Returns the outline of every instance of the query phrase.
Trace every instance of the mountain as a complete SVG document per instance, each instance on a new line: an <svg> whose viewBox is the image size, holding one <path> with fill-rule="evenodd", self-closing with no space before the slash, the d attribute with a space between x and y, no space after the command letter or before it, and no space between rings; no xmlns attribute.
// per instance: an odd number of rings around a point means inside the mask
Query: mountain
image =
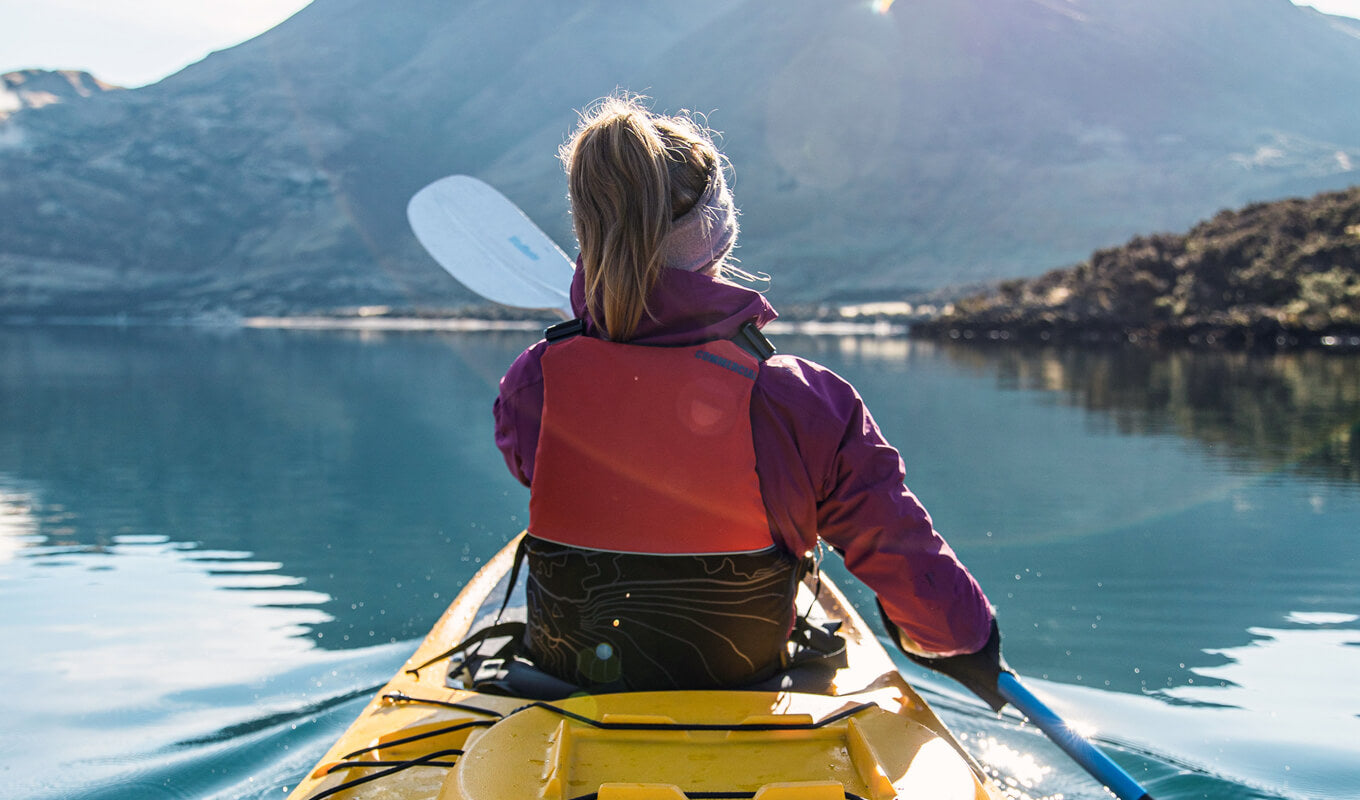
<svg viewBox="0 0 1360 800"><path fill-rule="evenodd" d="M447 309L473 300L420 250L404 220L405 202L419 187L448 173L473 173L502 189L564 246L572 243L556 149L576 122L575 110L618 87L648 94L659 110L693 109L706 115L735 166L734 188L743 211L742 264L774 275L775 303L878 298L973 281L1037 274L1143 231L1183 228L1221 208L1348 186L1360 175L1360 33L1336 19L1278 0L904 0L877 14L862 0L722 0L544 3L527 0L316 0L283 25L148 87L12 112L0 129L0 315L290 313L379 304L404 309Z"/></svg>
<svg viewBox="0 0 1360 800"><path fill-rule="evenodd" d="M1163 234L1136 237L1121 247L1100 250L1074 268L1054 270L1037 278L1004 282L997 290L960 299L945 315L913 326L913 334L986 341L997 338L1135 340L1275 347L1300 344L1360 347L1360 188L1321 194L1315 197L1254 204L1235 211L1223 211L1182 235Z"/></svg>

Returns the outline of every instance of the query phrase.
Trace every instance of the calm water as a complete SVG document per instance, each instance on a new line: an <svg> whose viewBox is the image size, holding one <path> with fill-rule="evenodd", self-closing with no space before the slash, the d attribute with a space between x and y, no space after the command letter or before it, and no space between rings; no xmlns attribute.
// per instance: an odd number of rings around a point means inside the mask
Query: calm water
<svg viewBox="0 0 1360 800"><path fill-rule="evenodd" d="M152 329L0 328L0 711L0 796L45 798L281 798L402 661L470 574L524 523L526 492L510 479L491 440L489 408L499 374L532 334L355 334ZM1159 798L1360 798L1360 359L1312 353L1264 359L1238 355L949 348L916 341L785 337L780 348L818 358L854 382L908 462L909 482L999 607L1009 662L1071 719L1085 722ZM1105 795L1031 729L987 715L947 683L909 669L983 761L1028 797L1098 798Z"/></svg>

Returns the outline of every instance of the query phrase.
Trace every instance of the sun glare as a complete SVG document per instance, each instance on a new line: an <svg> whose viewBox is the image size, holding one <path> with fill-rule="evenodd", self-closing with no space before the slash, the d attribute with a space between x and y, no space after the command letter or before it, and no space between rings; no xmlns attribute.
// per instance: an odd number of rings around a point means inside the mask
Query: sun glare
<svg viewBox="0 0 1360 800"><path fill-rule="evenodd" d="M26 546L38 538L38 523L32 513L33 500L25 494L16 492L6 492L0 488L0 564L15 559Z"/></svg>
<svg viewBox="0 0 1360 800"><path fill-rule="evenodd" d="M871 7L877 14L886 14L895 0L872 0Z"/></svg>
<svg viewBox="0 0 1360 800"><path fill-rule="evenodd" d="M1360 18L1360 0L1294 0L1296 5L1310 6L1323 13Z"/></svg>

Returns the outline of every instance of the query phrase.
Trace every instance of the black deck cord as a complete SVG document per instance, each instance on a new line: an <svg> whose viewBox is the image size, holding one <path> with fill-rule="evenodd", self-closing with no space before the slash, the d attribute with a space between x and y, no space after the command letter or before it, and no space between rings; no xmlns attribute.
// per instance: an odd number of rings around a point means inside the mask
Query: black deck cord
<svg viewBox="0 0 1360 800"><path fill-rule="evenodd" d="M686 792L682 791L688 800L748 800L756 796L756 792L744 791L702 791ZM574 797L568 800L598 800L598 791ZM867 800L861 796L843 790L845 800Z"/></svg>
<svg viewBox="0 0 1360 800"><path fill-rule="evenodd" d="M510 715L532 708L540 708L597 729L610 730L774 731L779 730L816 730L872 707L874 703L861 703L813 723L778 724L774 723L736 723L732 724L607 722L595 720L542 701L538 701L516 708ZM443 756L463 754L460 748L433 752L419 758L401 762L344 762L333 766L332 769L359 767L391 766L386 770L351 780L311 796L306 800L322 800L344 790L417 766L451 767L456 764L436 761ZM418 698L398 692L384 695L384 699L400 702L420 703L480 713L499 718L508 716L488 709L426 698ZM754 792L699 792L686 795L693 800L722 800L726 798L753 798ZM571 800L598 800L598 793L580 796ZM864 800L846 791L847 800ZM436 734L432 732L401 741L408 741ZM390 742L387 747L401 742Z"/></svg>
<svg viewBox="0 0 1360 800"><path fill-rule="evenodd" d="M425 698L418 698L400 693L389 693L383 698L399 702L421 703L481 713L500 718L511 716L532 708L540 708L594 728L605 730L650 730L747 731L815 730L877 706L873 703L860 703L818 721L810 723L729 723L725 724L703 723L606 722L592 719L544 701L535 701L516 708L508 714L461 704Z"/></svg>
<svg viewBox="0 0 1360 800"><path fill-rule="evenodd" d="M543 701L537 701L513 710L510 715L532 708L541 708L580 723L602 730L713 731L770 731L793 730L816 730L875 706L873 703L861 703L816 722L784 724L774 723L732 723L726 724L686 723L607 722L591 719Z"/></svg>
<svg viewBox="0 0 1360 800"><path fill-rule="evenodd" d="M412 668L406 669L405 673L418 678L420 670L451 657L459 653L479 645L486 640L508 636L513 638L523 633L525 623L517 622L511 622L501 623L497 622L472 634L462 641L445 651Z"/></svg>
<svg viewBox="0 0 1360 800"><path fill-rule="evenodd" d="M418 678L420 670L454 655L475 645L479 645L486 639L506 635L505 631L517 626L522 629L522 623L500 623L512 595L526 552L527 536L522 536L516 548L509 576L509 582L494 621L490 626L472 634L451 648L419 665L415 668L407 669L406 673ZM470 655L475 655L479 648Z"/></svg>
<svg viewBox="0 0 1360 800"><path fill-rule="evenodd" d="M321 800L360 785L418 766L434 766L446 768L453 765L457 762L444 763L436 760L442 757L452 755L462 755L462 750L452 749L433 752L419 758L403 762L384 762L391 765L390 768L375 773L350 780L310 796L307 800Z"/></svg>
<svg viewBox="0 0 1360 800"><path fill-rule="evenodd" d="M400 692L393 692L383 695L383 699L395 702L404 702L431 705L482 714L499 719L505 717L504 713L497 711L464 704L427 698L419 698Z"/></svg>
<svg viewBox="0 0 1360 800"><path fill-rule="evenodd" d="M813 596L805 612L799 617L795 608L795 616L799 618L804 626L812 627L808 620L813 610L817 608L822 588L820 561L821 545L819 540L816 553L805 556L804 560L806 564L803 576L807 575L807 571L811 571L814 583ZM794 626L797 628L797 619ZM801 575L798 582L802 581Z"/></svg>
<svg viewBox="0 0 1360 800"><path fill-rule="evenodd" d="M495 720L479 720L452 725L372 746L353 751L342 756L341 759L347 761L365 753L386 748L407 744L429 738L470 728L481 727L489 727L495 724Z"/></svg>
<svg viewBox="0 0 1360 800"><path fill-rule="evenodd" d="M493 624L498 625L507 607L517 581L520 570L527 553L527 542L528 536L524 535L520 538L514 555L506 589L502 602L498 610Z"/></svg>
<svg viewBox="0 0 1360 800"><path fill-rule="evenodd" d="M340 770L344 770L359 767L369 768L378 767L388 767L431 766L448 767L457 766L455 761L445 762L430 760L424 760L436 755L441 756L460 756L464 754L463 749L448 749L421 756L418 765L416 759L391 760L349 761L333 764L327 769L326 774L330 774Z"/></svg>

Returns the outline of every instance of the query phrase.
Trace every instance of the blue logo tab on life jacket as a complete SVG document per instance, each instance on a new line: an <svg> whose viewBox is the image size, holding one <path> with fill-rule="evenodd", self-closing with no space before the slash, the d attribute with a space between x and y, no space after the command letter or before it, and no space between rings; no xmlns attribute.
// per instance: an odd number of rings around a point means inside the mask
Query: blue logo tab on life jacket
<svg viewBox="0 0 1360 800"><path fill-rule="evenodd" d="M741 375L751 380L755 380L757 376L755 371L746 366L728 359L704 350L697 350L695 354L697 358L701 359Z"/></svg>

